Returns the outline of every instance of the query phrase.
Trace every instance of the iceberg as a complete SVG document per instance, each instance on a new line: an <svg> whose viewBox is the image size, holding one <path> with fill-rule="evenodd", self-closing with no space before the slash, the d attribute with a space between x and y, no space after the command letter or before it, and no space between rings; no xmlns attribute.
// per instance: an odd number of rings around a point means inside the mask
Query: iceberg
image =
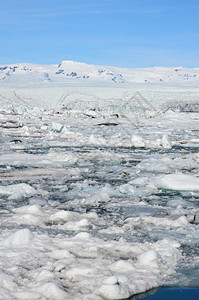
<svg viewBox="0 0 199 300"><path fill-rule="evenodd" d="M163 175L157 179L156 178L155 184L158 188L163 189L173 190L182 191L193 191L198 192L199 190L199 178L192 175L189 175L181 173L175 173L177 174L173 174Z"/></svg>
<svg viewBox="0 0 199 300"><path fill-rule="evenodd" d="M14 247L23 245L28 243L34 239L34 234L28 229L22 229L12 234L3 241L3 245L7 247Z"/></svg>
<svg viewBox="0 0 199 300"><path fill-rule="evenodd" d="M0 186L0 196L4 197L8 197L9 200L18 200L24 198L29 198L37 194L37 192L34 188L29 185L25 183L21 183L12 185L4 186Z"/></svg>

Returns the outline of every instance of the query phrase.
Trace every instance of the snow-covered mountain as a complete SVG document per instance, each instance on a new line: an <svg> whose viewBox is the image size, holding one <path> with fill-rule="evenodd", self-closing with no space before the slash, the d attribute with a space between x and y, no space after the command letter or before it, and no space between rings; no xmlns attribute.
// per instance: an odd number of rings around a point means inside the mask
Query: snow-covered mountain
<svg viewBox="0 0 199 300"><path fill-rule="evenodd" d="M60 82L81 81L91 81L121 83L129 83L162 84L160 85L168 84L181 85L181 84L197 86L199 82L199 68L169 67L138 68L123 68L91 65L83 63L71 61L63 61L58 65L38 65L26 63L15 64L4 66L0 66L0 82L22 83L35 82Z"/></svg>

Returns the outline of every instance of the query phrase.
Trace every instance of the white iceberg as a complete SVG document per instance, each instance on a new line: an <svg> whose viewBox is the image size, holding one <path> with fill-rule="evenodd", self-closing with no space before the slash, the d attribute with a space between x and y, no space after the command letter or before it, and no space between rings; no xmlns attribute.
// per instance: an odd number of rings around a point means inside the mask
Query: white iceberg
<svg viewBox="0 0 199 300"><path fill-rule="evenodd" d="M13 247L20 246L24 244L28 243L35 238L34 237L33 233L30 230L25 228L26 229L22 229L12 234L3 241L3 245L7 247Z"/></svg>
<svg viewBox="0 0 199 300"><path fill-rule="evenodd" d="M58 123L56 122L52 122L51 127L51 131L55 132L60 133L64 127L63 124Z"/></svg>
<svg viewBox="0 0 199 300"><path fill-rule="evenodd" d="M145 147L145 143L143 138L141 136L137 135L132 135L131 138L131 142L132 146L137 147Z"/></svg>
<svg viewBox="0 0 199 300"><path fill-rule="evenodd" d="M29 185L25 183L21 183L12 185L4 186L0 186L0 196L7 197L8 197L9 200L17 200L23 198L29 198L37 194L37 192L34 188Z"/></svg>
<svg viewBox="0 0 199 300"><path fill-rule="evenodd" d="M157 179L156 178L155 184L158 188L163 189L173 190L182 191L193 191L198 192L199 190L199 178L194 176L180 173L175 173L177 174L173 174L163 175Z"/></svg>

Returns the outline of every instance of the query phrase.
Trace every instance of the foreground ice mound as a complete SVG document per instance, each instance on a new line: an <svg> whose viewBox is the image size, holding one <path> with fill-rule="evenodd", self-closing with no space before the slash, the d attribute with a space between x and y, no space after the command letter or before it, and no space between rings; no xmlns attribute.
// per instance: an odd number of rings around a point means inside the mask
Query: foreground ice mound
<svg viewBox="0 0 199 300"><path fill-rule="evenodd" d="M163 175L156 180L156 186L161 189L165 189L183 191L199 191L199 178L195 177L195 176L178 173L176 174Z"/></svg>
<svg viewBox="0 0 199 300"><path fill-rule="evenodd" d="M29 295L29 299L106 299L125 299L133 295L161 285L165 278L175 272L175 268L181 256L178 243L170 240L163 240L153 243L131 243L123 241L104 241L101 239L93 237L90 234L83 232L71 237L65 235L57 235L55 239L47 235L34 234L28 229L22 229L10 235L5 239L0 241L0 254L3 260L0 264L2 268L2 272L6 272L8 276L1 292L8 296L7 299L23 299L20 294ZM10 290L9 286L11 282L15 283ZM12 252L14 247L14 255Z"/></svg>

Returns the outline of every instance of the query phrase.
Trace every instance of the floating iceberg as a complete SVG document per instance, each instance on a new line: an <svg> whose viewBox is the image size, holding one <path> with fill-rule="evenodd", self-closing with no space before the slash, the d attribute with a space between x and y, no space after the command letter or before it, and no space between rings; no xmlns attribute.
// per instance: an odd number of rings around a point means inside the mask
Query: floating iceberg
<svg viewBox="0 0 199 300"><path fill-rule="evenodd" d="M199 178L198 178L194 176L180 173L175 173L177 174L173 174L163 175L157 179L155 183L158 188L171 190L186 191L193 191L198 192L199 190Z"/></svg>
<svg viewBox="0 0 199 300"><path fill-rule="evenodd" d="M16 200L24 198L29 198L37 194L37 192L34 188L27 184L23 183L19 183L19 184L10 185L6 186L0 186L0 196L4 197L8 197L9 200Z"/></svg>

